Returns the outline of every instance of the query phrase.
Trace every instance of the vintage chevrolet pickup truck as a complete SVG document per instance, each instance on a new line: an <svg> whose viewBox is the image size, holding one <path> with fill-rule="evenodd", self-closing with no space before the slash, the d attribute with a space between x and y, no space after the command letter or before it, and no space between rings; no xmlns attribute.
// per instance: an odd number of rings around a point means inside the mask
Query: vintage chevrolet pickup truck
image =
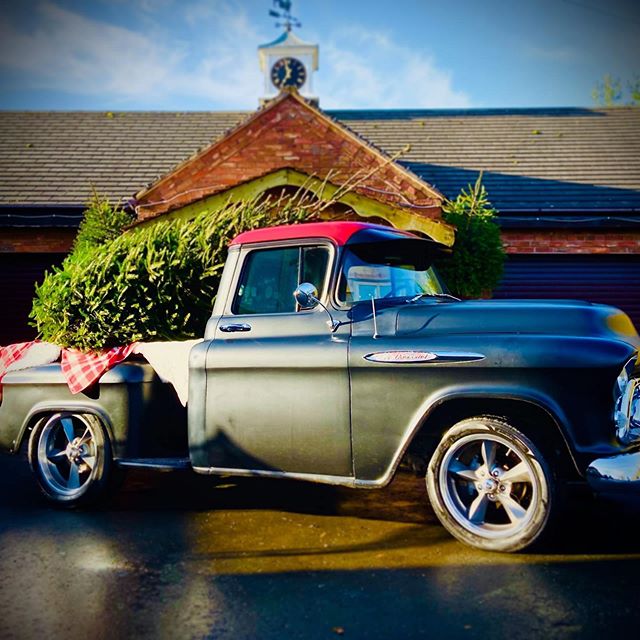
<svg viewBox="0 0 640 640"><path fill-rule="evenodd" d="M403 460L423 461L428 496L438 518L453 535L474 547L512 552L540 542L563 507L564 487L587 479L596 489L636 486L640 438L640 339L628 317L616 308L576 301L461 301L447 294L432 265L437 244L391 228L356 222L331 222L262 229L242 234L231 243L213 311L202 342L192 348L189 359L189 401L184 411L170 386L161 382L146 362L125 362L115 367L84 393L71 395L57 364L6 374L0 416L0 449L15 453L25 446L37 482L47 498L62 506L84 505L104 495L118 467L189 468L202 474L269 476L375 489L389 484Z"/></svg>

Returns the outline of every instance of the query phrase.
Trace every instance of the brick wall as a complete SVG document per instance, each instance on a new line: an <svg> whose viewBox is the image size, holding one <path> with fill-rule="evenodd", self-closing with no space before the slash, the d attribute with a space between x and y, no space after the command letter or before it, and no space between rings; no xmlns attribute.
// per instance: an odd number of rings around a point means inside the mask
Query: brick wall
<svg viewBox="0 0 640 640"><path fill-rule="evenodd" d="M502 237L507 254L640 254L640 231L622 231L613 229L606 231L580 231L560 229L556 230L520 230L508 229L502 231Z"/></svg>
<svg viewBox="0 0 640 640"><path fill-rule="evenodd" d="M502 230L502 238L508 254L609 254L616 255L633 254L640 255L640 232L612 230L606 231L538 230L509 230ZM44 229L6 228L0 230L0 253L68 253L71 249L77 230L73 229ZM340 211L342 218L345 211Z"/></svg>
<svg viewBox="0 0 640 640"><path fill-rule="evenodd" d="M69 253L78 229L15 228L2 228L0 232L0 253Z"/></svg>

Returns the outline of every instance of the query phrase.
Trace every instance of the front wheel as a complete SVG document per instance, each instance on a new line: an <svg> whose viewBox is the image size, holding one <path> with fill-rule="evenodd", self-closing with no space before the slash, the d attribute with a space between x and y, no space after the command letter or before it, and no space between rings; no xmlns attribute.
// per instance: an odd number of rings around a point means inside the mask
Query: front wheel
<svg viewBox="0 0 640 640"><path fill-rule="evenodd" d="M548 529L552 513L556 507L553 475L543 457L528 438L511 425L496 418L477 417L457 423L444 435L429 464L427 474L427 489L432 506L441 523L453 536L470 545L484 550L512 552L522 550L540 541Z"/></svg>
<svg viewBox="0 0 640 640"><path fill-rule="evenodd" d="M39 487L46 497L58 506L71 507L93 503L106 492L109 484L112 462L109 440L99 419L95 415L67 412L61 412L41 419L32 432L29 443L29 462Z"/></svg>

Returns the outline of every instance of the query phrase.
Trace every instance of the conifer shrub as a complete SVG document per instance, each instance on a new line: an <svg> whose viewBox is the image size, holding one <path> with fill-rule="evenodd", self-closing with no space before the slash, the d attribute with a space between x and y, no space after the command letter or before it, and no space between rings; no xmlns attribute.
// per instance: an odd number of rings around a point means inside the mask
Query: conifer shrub
<svg viewBox="0 0 640 640"><path fill-rule="evenodd" d="M482 183L482 173L474 185L469 185L453 201L446 201L443 207L443 219L456 228L455 242L451 253L439 259L436 266L452 294L464 298L474 298L486 296L499 284L503 274L505 254L500 235L500 229L495 220L496 211L489 201L487 192Z"/></svg>
<svg viewBox="0 0 640 640"><path fill-rule="evenodd" d="M265 226L300 222L313 217L313 210L294 201L255 200L233 204L219 210L202 213L191 221L169 220L111 235L101 228L99 219L86 223L72 252L59 267L48 273L36 290L31 317L41 339L67 347L88 351L139 341L166 340L182 340L202 336L211 311L230 241L241 232ZM102 203L99 208L109 222L101 226L115 229L121 221L119 215Z"/></svg>
<svg viewBox="0 0 640 640"><path fill-rule="evenodd" d="M81 223L72 250L79 250L87 246L93 247L107 243L119 236L126 227L132 223L134 219L133 215L118 205L113 205L105 198L101 198L94 189L93 194L84 213L83 221Z"/></svg>

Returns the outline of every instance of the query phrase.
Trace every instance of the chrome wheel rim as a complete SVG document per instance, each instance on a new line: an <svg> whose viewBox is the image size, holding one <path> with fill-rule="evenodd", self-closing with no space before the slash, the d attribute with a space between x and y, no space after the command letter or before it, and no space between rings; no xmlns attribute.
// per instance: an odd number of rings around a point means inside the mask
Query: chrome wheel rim
<svg viewBox="0 0 640 640"><path fill-rule="evenodd" d="M467 531L487 539L507 538L521 533L531 522L535 515L541 490L540 482L532 461L514 446L513 442L497 434L470 434L455 442L445 455L439 473L439 482L442 498L449 513Z"/></svg>
<svg viewBox="0 0 640 640"><path fill-rule="evenodd" d="M43 481L52 492L62 497L71 498L77 497L85 491L93 478L97 460L97 447L94 430L91 424L84 416L62 412L51 417L44 426L38 442L37 458Z"/></svg>

